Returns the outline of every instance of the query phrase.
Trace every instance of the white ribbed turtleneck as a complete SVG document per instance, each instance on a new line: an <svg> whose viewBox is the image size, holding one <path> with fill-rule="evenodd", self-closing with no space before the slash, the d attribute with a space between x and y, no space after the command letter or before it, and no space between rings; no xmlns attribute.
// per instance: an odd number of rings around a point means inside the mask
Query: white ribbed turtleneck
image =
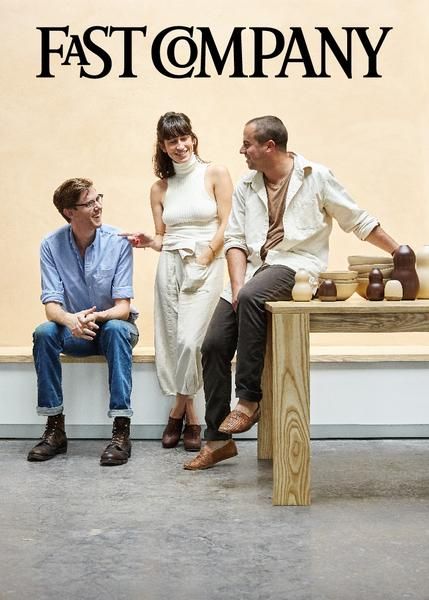
<svg viewBox="0 0 429 600"><path fill-rule="evenodd" d="M187 162L183 163L177 163L173 161L173 167L176 175L180 177L184 177L192 172L196 166L199 161L193 152L191 156ZM170 184L170 179L169 182Z"/></svg>
<svg viewBox="0 0 429 600"><path fill-rule="evenodd" d="M163 250L183 250L187 253L193 253L197 242L209 243L215 234L218 226L217 207L216 201L208 194L205 184L205 176L208 164L202 162L193 154L187 163L174 163L175 175L168 178L168 185L164 199L163 213L162 217L166 227L163 243Z"/></svg>

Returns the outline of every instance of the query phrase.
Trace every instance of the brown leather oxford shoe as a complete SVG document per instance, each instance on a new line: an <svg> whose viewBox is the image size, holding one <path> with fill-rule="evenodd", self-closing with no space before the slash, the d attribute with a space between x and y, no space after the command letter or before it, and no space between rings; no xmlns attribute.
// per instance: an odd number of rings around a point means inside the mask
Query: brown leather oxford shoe
<svg viewBox="0 0 429 600"><path fill-rule="evenodd" d="M206 444L202 449L196 458L189 462L184 464L184 470L201 470L209 468L213 466L217 463L235 456L238 454L238 450L234 441L230 440L227 444L213 451L210 451Z"/></svg>
<svg viewBox="0 0 429 600"><path fill-rule="evenodd" d="M241 411L235 410L231 411L229 415L223 421L218 429L219 432L230 434L242 433L248 431L253 425L259 421L261 412L259 405L250 417Z"/></svg>

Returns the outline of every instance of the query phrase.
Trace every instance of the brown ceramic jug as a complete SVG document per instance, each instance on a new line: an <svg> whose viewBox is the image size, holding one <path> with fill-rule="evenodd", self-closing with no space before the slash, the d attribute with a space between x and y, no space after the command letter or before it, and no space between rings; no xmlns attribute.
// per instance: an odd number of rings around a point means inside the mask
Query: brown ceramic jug
<svg viewBox="0 0 429 600"><path fill-rule="evenodd" d="M366 296L368 300L373 301L379 301L384 299L384 289L383 276L381 271L377 268L373 268L369 274L369 283L366 290Z"/></svg>
<svg viewBox="0 0 429 600"><path fill-rule="evenodd" d="M333 280L328 279L321 281L318 291L318 298L322 301L326 302L327 301L336 301L337 292L336 286Z"/></svg>
<svg viewBox="0 0 429 600"><path fill-rule="evenodd" d="M415 300L416 297L419 290L419 281L416 269L416 255L410 246L406 245L400 245L393 255L394 268L390 278L401 281L403 289L403 300Z"/></svg>

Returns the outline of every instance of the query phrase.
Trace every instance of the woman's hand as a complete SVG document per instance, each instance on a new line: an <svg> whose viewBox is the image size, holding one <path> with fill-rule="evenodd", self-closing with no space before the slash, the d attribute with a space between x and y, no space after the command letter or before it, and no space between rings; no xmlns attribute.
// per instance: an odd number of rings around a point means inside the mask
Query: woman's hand
<svg viewBox="0 0 429 600"><path fill-rule="evenodd" d="M154 241L154 238L142 232L129 233L126 232L117 234L122 237L126 237L133 247L138 248L144 248L151 247L151 245Z"/></svg>
<svg viewBox="0 0 429 600"><path fill-rule="evenodd" d="M202 266L206 266L210 265L213 259L213 254L209 247L203 251L200 255L196 257L195 262L200 265Z"/></svg>
<svg viewBox="0 0 429 600"><path fill-rule="evenodd" d="M163 235L157 234L153 237L141 232L131 233L125 233L117 234L122 237L126 237L127 239L134 248L151 248L156 251L160 252L162 248Z"/></svg>

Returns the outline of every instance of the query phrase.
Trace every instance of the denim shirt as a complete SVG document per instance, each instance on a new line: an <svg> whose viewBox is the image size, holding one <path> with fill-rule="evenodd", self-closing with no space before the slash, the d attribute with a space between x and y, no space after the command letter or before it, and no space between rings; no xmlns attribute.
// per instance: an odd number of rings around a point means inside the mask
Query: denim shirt
<svg viewBox="0 0 429 600"><path fill-rule="evenodd" d="M42 240L40 251L41 283L42 288L41 303L55 302L61 304L66 311L73 313L95 306L98 312L114 307L114 299L129 299L133 297L132 277L133 273L133 262L132 247L126 239L118 236L119 229L104 224L96 230L95 238L82 257L77 247L70 224L65 226L49 234ZM134 321L139 313L131 307L129 320Z"/></svg>
<svg viewBox="0 0 429 600"><path fill-rule="evenodd" d="M337 180L328 168L316 163L308 161L303 157L292 153L294 160L294 168L288 188L283 219L284 239L276 246L268 251L265 262L271 265L285 265L296 271L300 268L308 270L310 277L310 281L315 291L319 274L328 268L329 237L332 229L332 220L335 219L344 231L353 233L363 241L378 224L378 220L359 207ZM260 251L266 240L269 225L268 208L268 200L262 172L251 171L240 180L234 190L231 215L225 232L225 253L231 248L241 248L247 256L246 282L262 264ZM231 289L229 284L221 296L231 302Z"/></svg>

